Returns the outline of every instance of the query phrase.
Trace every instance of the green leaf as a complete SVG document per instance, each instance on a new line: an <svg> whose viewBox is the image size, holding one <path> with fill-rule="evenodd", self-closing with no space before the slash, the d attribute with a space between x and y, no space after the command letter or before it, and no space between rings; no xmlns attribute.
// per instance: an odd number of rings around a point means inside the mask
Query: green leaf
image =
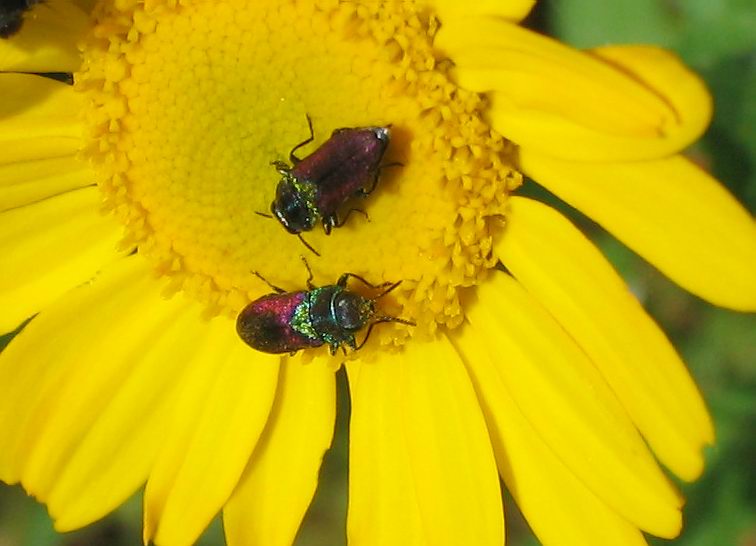
<svg viewBox="0 0 756 546"><path fill-rule="evenodd" d="M673 46L675 31L673 13L664 3L657 0L615 0L611 2L592 0L560 0L548 4L548 18L553 32L563 40L572 45L583 48L613 43L652 43L664 46Z"/></svg>

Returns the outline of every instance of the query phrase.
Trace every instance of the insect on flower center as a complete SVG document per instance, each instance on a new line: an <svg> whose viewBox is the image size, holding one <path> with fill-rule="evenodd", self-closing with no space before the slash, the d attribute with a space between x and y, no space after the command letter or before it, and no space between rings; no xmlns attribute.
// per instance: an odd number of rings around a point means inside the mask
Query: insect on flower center
<svg viewBox="0 0 756 546"><path fill-rule="evenodd" d="M510 169L511 146L490 130L480 117L484 99L454 86L447 74L450 63L439 60L431 45L438 22L409 1L359 2L257 0L156 2L115 2L99 8L94 36L86 45L84 69L76 75L76 85L91 101L88 117L91 140L86 152L93 160L108 207L126 225L126 244L134 244L174 286L207 303L208 313L234 316L249 302L271 291L252 271L286 290L304 290L307 274L299 257L306 254L317 286L332 285L343 272L355 273L377 285L402 280L402 284L375 304L382 314L412 319L418 327L390 323L376 329L369 345L396 343L407 335L432 333L439 325L454 327L463 321L459 290L477 284L494 264L491 241L501 226L507 193L519 184L519 175ZM339 128L390 127L390 143L381 159L376 189L365 198L357 196L346 201L337 214L344 223L327 235L319 222L301 235L320 256L315 255L273 218L267 218L281 174L272 163L288 164L290 150L309 137L308 116L311 120L315 139L295 152L301 158L313 153Z"/></svg>

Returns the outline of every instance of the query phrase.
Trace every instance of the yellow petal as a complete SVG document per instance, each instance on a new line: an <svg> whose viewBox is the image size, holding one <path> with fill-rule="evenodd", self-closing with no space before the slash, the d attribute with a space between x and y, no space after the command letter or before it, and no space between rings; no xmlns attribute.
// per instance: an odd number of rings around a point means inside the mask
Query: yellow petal
<svg viewBox="0 0 756 546"><path fill-rule="evenodd" d="M350 467L347 533L350 544L371 545L401 544L408 545L431 544L435 546L467 544L500 546L503 542L503 516L497 475L489 438L470 380L456 352L444 336L429 343L410 342L400 354L383 354L378 361L352 365L348 368L352 403L350 431Z"/></svg>
<svg viewBox="0 0 756 546"><path fill-rule="evenodd" d="M680 499L657 465L622 407L600 374L554 319L508 275L498 272L478 288L479 301L472 305L467 315L472 328L484 339L501 381L526 418L565 465L603 501L638 527L663 537L675 536L680 528Z"/></svg>
<svg viewBox="0 0 756 546"><path fill-rule="evenodd" d="M38 4L25 14L22 29L10 39L0 41L0 71L33 72L72 72L78 70L80 61L77 43L90 27L87 14L78 6L66 0L47 0Z"/></svg>
<svg viewBox="0 0 756 546"><path fill-rule="evenodd" d="M320 465L324 454L330 445L333 434L336 408L335 380L333 370L320 360L303 365L299 357L284 360L276 398L267 425L239 485L224 508L224 528L229 546L263 545L268 546L289 546L293 543L298 529L316 489Z"/></svg>
<svg viewBox="0 0 756 546"><path fill-rule="evenodd" d="M35 75L3 73L0 77L0 95L3 99L0 103L0 164L19 162L34 159L69 156L75 154L82 144L82 129L79 117L82 99L70 86L45 77Z"/></svg>
<svg viewBox="0 0 756 546"><path fill-rule="evenodd" d="M711 100L702 82L671 54L661 49L649 47L607 48L592 54L579 51L506 21L480 17L466 19L452 26L440 28L437 43L454 60L459 84L472 90L489 93L491 100L489 119L497 131L519 145L557 157L590 161L611 161L663 157L679 150L700 136L709 121L711 110Z"/></svg>
<svg viewBox="0 0 756 546"><path fill-rule="evenodd" d="M347 522L348 544L364 546L381 546L387 544L401 544L410 546L431 544L426 538L420 504L416 498L412 463L406 445L407 435L403 413L399 366L406 366L403 359L391 362L384 358L384 362L366 364L348 363L351 404L349 482L349 502ZM440 492L438 497L445 496Z"/></svg>
<svg viewBox="0 0 756 546"><path fill-rule="evenodd" d="M0 315L0 332L6 332L14 329L25 319L54 301L68 290L88 280L102 267L117 258L116 245L123 230L112 217L104 215L99 211L101 196L97 188L91 187L68 192L33 204L0 213L0 245L4 249L0 256L0 307L3 311Z"/></svg>
<svg viewBox="0 0 756 546"><path fill-rule="evenodd" d="M490 432L499 470L506 485L542 546L643 546L647 543L638 529L596 497L559 459L525 417L501 380L496 365L485 348L489 341L474 328L467 327L452 339L463 356L480 398Z"/></svg>
<svg viewBox="0 0 756 546"><path fill-rule="evenodd" d="M87 164L73 156L36 160L0 165L0 212L13 208L25 205L75 189L94 184L94 174Z"/></svg>
<svg viewBox="0 0 756 546"><path fill-rule="evenodd" d="M674 133L659 135L665 139L669 139L670 148L677 151L696 141L703 133L709 124L713 113L713 100L703 80L696 74L686 67L674 53L658 47L646 45L623 45L621 46L604 46L590 50L591 53L612 64L635 79L643 82L645 86L660 93L665 101L669 103L678 117ZM677 142L679 146L672 146L673 142Z"/></svg>
<svg viewBox="0 0 756 546"><path fill-rule="evenodd" d="M71 291L65 297L35 318L9 345L0 355L0 431L5 445L0 454L0 479L13 484L21 479L28 490L44 499L55 481L57 473L97 412L97 406L81 407L85 403L103 404L96 389L114 386L128 364L124 353L129 349L126 341L147 333L153 325L149 317L145 317L143 330L140 318L131 315L145 312L139 295L154 289L155 281L150 278L144 261L140 258L127 258L116 263L93 282ZM125 334L127 339L120 343L118 336L127 319L137 320ZM101 371L95 363L100 360Z"/></svg>
<svg viewBox="0 0 756 546"><path fill-rule="evenodd" d="M228 499L237 484L268 417L276 390L280 358L253 351L238 338L233 322L223 316L208 323L205 342L181 380L180 391L172 409L168 427L164 432L163 444L149 478L145 494L144 541L153 540L158 546L179 546L192 544Z"/></svg>
<svg viewBox="0 0 756 546"><path fill-rule="evenodd" d="M690 480L699 476L703 467L702 445L713 441L713 427L700 395L685 367L672 346L598 250L568 221L552 208L528 199L516 197L510 200L511 208L505 235L495 248L496 254L517 279L556 319L597 366L659 458L681 477Z"/></svg>
<svg viewBox="0 0 756 546"><path fill-rule="evenodd" d="M119 505L146 481L169 425L168 419L182 374L194 359L207 354L201 349L207 341L208 322L201 318L199 306L180 296L167 301L154 294L140 304L144 317L159 315L162 319L151 329L144 332L139 354L126 362L128 369L105 407L101 409L84 437L75 446L67 463L57 476L47 499L49 510L59 531L66 531L83 526L101 517ZM86 362L92 364L93 375L109 373L110 362L90 357ZM108 361L115 358L108 345L96 354L106 352ZM111 326L111 335L120 333ZM107 369L96 371L97 364Z"/></svg>
<svg viewBox="0 0 756 546"><path fill-rule="evenodd" d="M524 171L545 187L591 218L685 289L715 304L738 310L756 310L756 225L753 219L719 182L684 158L677 156L657 161L603 165L560 161L522 148L521 163Z"/></svg>
<svg viewBox="0 0 756 546"><path fill-rule="evenodd" d="M0 75L0 90L4 99L0 105L0 133L4 140L12 138L27 138L35 136L59 135L63 136L80 137L81 133L78 120L82 99L71 86L46 77L26 74L4 73Z"/></svg>
<svg viewBox="0 0 756 546"><path fill-rule="evenodd" d="M70 156L76 154L82 144L80 139L67 136L58 136L54 135L26 138L20 136L5 140L0 132L0 164ZM2 124L0 120L0 131L2 131Z"/></svg>
<svg viewBox="0 0 756 546"><path fill-rule="evenodd" d="M461 17L480 15L499 17L516 22L520 21L527 16L535 4L535 0L478 0L473 3L463 3L458 0L429 0L444 26L453 25L457 23Z"/></svg>

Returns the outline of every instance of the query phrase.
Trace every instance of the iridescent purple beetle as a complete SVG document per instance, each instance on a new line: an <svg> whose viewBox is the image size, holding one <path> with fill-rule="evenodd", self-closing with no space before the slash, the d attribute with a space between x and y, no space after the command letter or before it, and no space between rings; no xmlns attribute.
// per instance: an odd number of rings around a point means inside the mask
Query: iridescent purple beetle
<svg viewBox="0 0 756 546"><path fill-rule="evenodd" d="M388 127L343 128L335 130L329 139L307 157L300 159L295 156L295 151L315 139L312 124L308 115L310 137L293 148L290 153L291 167L281 161L272 162L282 176L277 186L275 198L271 205L271 211L289 233L296 234L313 229L319 219L328 235L334 227L341 227L354 209L349 210L343 219L338 218L338 210L351 196L368 196L376 187L383 157L390 140L390 131Z"/></svg>
<svg viewBox="0 0 756 546"><path fill-rule="evenodd" d="M241 339L251 347L262 352L277 354L294 353L302 349L313 348L328 344L331 354L346 346L356 351L363 347L376 323L397 322L413 326L413 322L401 318L376 314L375 302L399 286L401 282L374 285L357 275L350 273L342 274L335 285L316 287L312 284L312 272L304 259L309 275L307 283L308 290L288 292L271 284L258 273L253 272L275 291L252 302L242 310L237 319L237 332ZM384 289L375 298L367 298L349 290L346 285L350 277L356 279L372 289ZM368 329L362 342L358 346L354 335L367 325Z"/></svg>

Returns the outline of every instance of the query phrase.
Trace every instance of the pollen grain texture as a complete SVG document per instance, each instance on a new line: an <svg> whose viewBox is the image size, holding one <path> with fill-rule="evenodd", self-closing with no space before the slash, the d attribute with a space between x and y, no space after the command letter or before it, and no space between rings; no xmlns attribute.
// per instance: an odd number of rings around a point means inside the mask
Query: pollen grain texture
<svg viewBox="0 0 756 546"><path fill-rule="evenodd" d="M503 224L507 194L520 183L520 175L510 168L511 144L492 132L480 116L486 99L453 85L448 75L451 63L438 57L431 42L440 22L408 1L364 2L255 0L251 1L125 1L99 8L93 37L85 44L83 69L75 75L75 87L88 97L89 142L85 152L94 165L107 207L127 226L124 244L135 245L153 264L158 274L171 277L171 290L183 290L205 304L209 314L235 315L246 303L270 290L250 272L258 271L272 283L290 290L303 290L307 276L299 256L306 255L318 285L331 284L344 272L356 273L375 283L402 280L403 284L380 304L382 312L415 320L416 329L394 324L377 329L371 344L399 342L405 335L433 333L438 326L455 327L463 321L459 289L477 284L494 264L491 241ZM352 204L370 216L352 215L346 225L326 236L320 226L303 236L322 256L316 257L275 221L256 214L268 211L280 176L270 162L287 161L290 149L308 137L307 114L312 119L316 141L297 151L301 157L310 153L339 127L391 125L392 140L383 162L401 164L382 169L376 192Z"/></svg>

